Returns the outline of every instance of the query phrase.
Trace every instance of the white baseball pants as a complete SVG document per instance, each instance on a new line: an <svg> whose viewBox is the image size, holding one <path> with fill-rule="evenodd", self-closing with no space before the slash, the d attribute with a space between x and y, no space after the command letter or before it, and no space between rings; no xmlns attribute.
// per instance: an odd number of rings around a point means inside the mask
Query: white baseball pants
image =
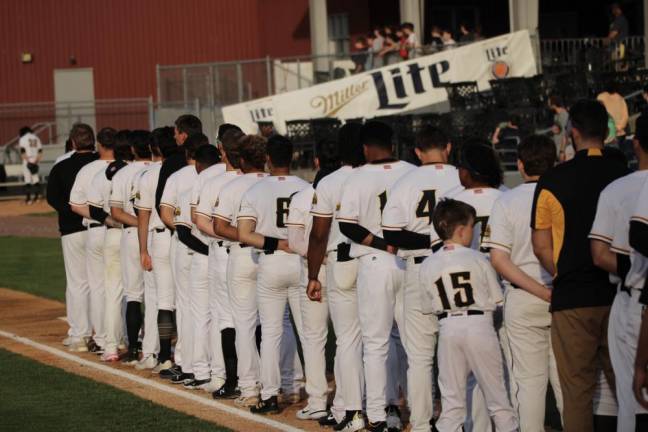
<svg viewBox="0 0 648 432"><path fill-rule="evenodd" d="M86 246L88 234L86 230L61 236L61 240L66 278L66 314L69 327L68 336L78 341L84 337L92 336L92 326L90 322L88 298L90 293L86 261Z"/></svg>
<svg viewBox="0 0 648 432"><path fill-rule="evenodd" d="M325 349L328 333L328 319L329 315L328 300L326 289L326 266L321 266L318 278L322 285L322 294L320 302L311 301L307 295L306 288L308 281L307 261L302 258L302 268L300 294L303 332L302 348L303 348L306 385L306 391L308 395L308 407L312 410L325 410L327 406L328 385L326 377L326 366Z"/></svg>
<svg viewBox="0 0 648 432"><path fill-rule="evenodd" d="M275 250L274 254L260 253L257 282L257 302L262 331L261 352L261 368L260 379L262 386L261 396L264 400L279 394L280 388L295 382L297 377L295 373L292 380L285 375L290 363L290 358L296 356L290 354L290 345L284 345L288 355L284 357L284 374L280 364L282 339L290 336L290 327L286 328L284 324L286 316L286 304L290 306L300 340L303 341L302 318L300 299L300 287L301 261L298 255ZM292 392L299 389L287 389Z"/></svg>
<svg viewBox="0 0 648 432"><path fill-rule="evenodd" d="M105 303L104 280L104 242L106 230L106 226L101 226L88 229L86 248L86 261L89 285L89 306L90 320L94 333L93 337L98 346L105 347L105 319L104 315Z"/></svg>
<svg viewBox="0 0 648 432"><path fill-rule="evenodd" d="M385 421L386 417L385 409L388 402L388 398L398 392L395 388L397 382L396 371L388 367L388 356L390 348L392 329L395 322L402 322L403 303L402 304L405 263L401 258L385 253L367 254L359 258L357 289L358 293L359 317L362 335L364 354L364 366L366 389L366 411L370 422Z"/></svg>
<svg viewBox="0 0 648 432"><path fill-rule="evenodd" d="M104 272L105 278L104 282L105 294L105 310L104 315L105 319L106 339L105 352L115 354L118 352L118 346L124 336L124 322L122 318L123 296L123 289L120 257L121 229L112 228L106 230L104 248Z"/></svg>
<svg viewBox="0 0 648 432"><path fill-rule="evenodd" d="M283 333L281 337L280 344L279 362L281 378L281 388L284 395L299 394L304 386L304 372L297 348L297 339L295 335L295 329L291 320L291 310L289 305L286 305L283 318ZM301 318L294 320L297 326L301 320Z"/></svg>
<svg viewBox="0 0 648 432"><path fill-rule="evenodd" d="M618 404L618 413L617 432L635 432L636 414L648 414L646 410L637 403L632 390L635 359L639 332L641 326L642 306L638 301L641 290L632 289L630 293L623 291L619 291L614 300L610 314L608 330L608 340L610 356L616 379L616 393Z"/></svg>
<svg viewBox="0 0 648 432"><path fill-rule="evenodd" d="M514 412L509 401L504 381L502 354L492 320L492 313L482 315L448 317L439 321L438 359L439 363L439 385L442 397L442 412L435 426L441 432L450 431L454 432L461 431L466 415L466 400L467 380L470 373L474 374L484 394L489 413L498 432L510 432L518 430L518 423Z"/></svg>
<svg viewBox="0 0 648 432"><path fill-rule="evenodd" d="M121 247L121 258L122 274L124 286L124 291L127 302L133 301L142 303L144 299L144 291L143 270L140 263L138 232L136 227L127 227L122 230Z"/></svg>
<svg viewBox="0 0 648 432"><path fill-rule="evenodd" d="M236 334L235 342L238 360L238 368L239 386L243 397L258 396L258 383L260 371L260 362L256 344L257 310L256 288L258 256L250 247L241 248L239 244L234 244L230 247L227 271L227 284Z"/></svg>
<svg viewBox="0 0 648 432"><path fill-rule="evenodd" d="M336 337L336 351L334 371L336 383L336 395L333 403L336 419L341 420L338 416L343 416L346 410L362 410L365 384L364 379L362 332L360 327L357 290L356 284L358 271L358 260L354 259L349 261L337 262L337 254L334 250L327 255L326 273L327 295L331 318Z"/></svg>
<svg viewBox="0 0 648 432"><path fill-rule="evenodd" d="M556 399L558 411L562 414L562 394L554 355L551 343L551 316L548 303L521 289L509 288L506 294L504 309L504 326L511 355L511 365L510 369L513 375L511 394L512 404L518 415L520 424L520 429L525 432L544 432L545 408L545 402L548 383L551 383Z"/></svg>
<svg viewBox="0 0 648 432"><path fill-rule="evenodd" d="M188 373L193 373L193 317L191 316L190 301L190 286L191 252L188 247L178 240L176 235L176 238L174 250L175 254L174 261L174 280L176 288L176 313L177 339L174 357L175 362L181 366L183 372ZM180 356L177 355L180 350Z"/></svg>
<svg viewBox="0 0 648 432"><path fill-rule="evenodd" d="M144 335L142 343L142 350L144 358L150 355L158 355L160 350L159 335L157 321L158 310L157 299L157 291L155 277L152 271L143 271L142 268L144 292ZM152 232L149 232L148 241L148 249L152 248Z"/></svg>
<svg viewBox="0 0 648 432"><path fill-rule="evenodd" d="M208 327L208 336L210 343L209 350L211 361L211 375L222 380L226 379L225 361L222 346L222 341L221 330L234 327L227 289L227 265L228 257L226 248L220 246L215 242L211 242L209 247L208 266L208 304L210 319Z"/></svg>
<svg viewBox="0 0 648 432"><path fill-rule="evenodd" d="M421 307L421 298L420 293L422 289L419 280L421 263L416 263L414 257L410 257L407 261L404 294L404 325L400 332L407 355L408 365L407 373L408 389L408 402L411 413L410 420L413 432L430 431L430 421L433 416L433 401L434 395L433 372L434 358L438 325L436 316L432 314L423 315Z"/></svg>
<svg viewBox="0 0 648 432"><path fill-rule="evenodd" d="M175 294L174 279L172 271L175 260L170 259L171 253L171 244L176 242L176 240L172 240L170 230L166 229L162 232L155 231L150 232L150 245L149 252L152 260L153 272L155 283L158 310L174 311L175 307Z"/></svg>

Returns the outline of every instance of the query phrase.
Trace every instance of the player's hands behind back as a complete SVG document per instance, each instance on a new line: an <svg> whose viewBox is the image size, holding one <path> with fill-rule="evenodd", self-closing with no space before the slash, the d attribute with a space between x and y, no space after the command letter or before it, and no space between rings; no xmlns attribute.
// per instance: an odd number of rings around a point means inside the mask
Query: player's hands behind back
<svg viewBox="0 0 648 432"><path fill-rule="evenodd" d="M321 302L321 290L322 286L319 280L309 279L307 287L307 295L310 300L313 301Z"/></svg>
<svg viewBox="0 0 648 432"><path fill-rule="evenodd" d="M152 266L152 260L150 256L147 252L143 252L141 253L140 254L140 260L142 268L146 271L152 271L153 267Z"/></svg>

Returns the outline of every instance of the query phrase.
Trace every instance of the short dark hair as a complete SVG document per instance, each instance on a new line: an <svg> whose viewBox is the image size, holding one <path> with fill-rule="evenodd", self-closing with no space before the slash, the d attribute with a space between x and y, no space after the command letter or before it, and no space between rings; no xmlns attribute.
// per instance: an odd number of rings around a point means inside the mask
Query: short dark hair
<svg viewBox="0 0 648 432"><path fill-rule="evenodd" d="M269 159L273 166L278 167L289 167L293 156L293 143L289 138L277 134L269 138L267 142L267 151Z"/></svg>
<svg viewBox="0 0 648 432"><path fill-rule="evenodd" d="M338 145L338 152L341 163L350 165L356 167L365 164L365 159L362 145L359 139L359 134L362 127L362 124L354 122L349 122L342 125L338 131L337 139Z"/></svg>
<svg viewBox="0 0 648 432"><path fill-rule="evenodd" d="M401 28L405 28L410 30L413 31L414 29L414 24L410 22L404 22L401 26Z"/></svg>
<svg viewBox="0 0 648 432"><path fill-rule="evenodd" d="M415 147L423 151L434 149L444 150L449 142L448 136L440 129L430 125L426 125L417 133L415 141Z"/></svg>
<svg viewBox="0 0 648 432"><path fill-rule="evenodd" d="M205 145L209 145L209 141L207 137L201 132L190 134L184 143L183 146L187 158L193 159L196 151L200 146Z"/></svg>
<svg viewBox="0 0 648 432"><path fill-rule="evenodd" d="M178 148L174 138L174 132L172 127L167 126L154 129L150 135L150 143L151 149L154 154L161 154L164 159L174 154Z"/></svg>
<svg viewBox="0 0 648 432"><path fill-rule="evenodd" d="M131 141L131 131L126 129L117 132L115 136L115 149L119 154L121 160L132 160L134 156L132 152Z"/></svg>
<svg viewBox="0 0 648 432"><path fill-rule="evenodd" d="M548 170L554 166L556 159L556 149L555 144L550 138L545 135L530 135L522 140L518 148L518 159L523 163L526 174L530 176L538 176L542 175Z"/></svg>
<svg viewBox="0 0 648 432"><path fill-rule="evenodd" d="M226 133L231 130L235 130L241 132L242 132L240 128L236 125L229 123L224 123L219 126L217 136L218 141L222 141Z"/></svg>
<svg viewBox="0 0 648 432"><path fill-rule="evenodd" d="M262 170L264 169L267 156L267 141L265 138L258 135L246 135L241 137L238 143L240 158L253 167Z"/></svg>
<svg viewBox="0 0 648 432"><path fill-rule="evenodd" d="M391 127L385 123L373 120L365 123L361 128L359 134L359 139L362 145L369 147L376 147L388 150L392 150L392 141L393 131Z"/></svg>
<svg viewBox="0 0 648 432"><path fill-rule="evenodd" d="M114 149L115 145L115 139L117 132L114 128L109 127L105 127L98 132L96 136L96 141L103 147L107 149Z"/></svg>
<svg viewBox="0 0 648 432"><path fill-rule="evenodd" d="M71 151L75 148L74 147L72 140L69 138L67 138L65 142L65 151L66 153Z"/></svg>
<svg viewBox="0 0 648 432"><path fill-rule="evenodd" d="M150 144L150 132L145 130L133 130L130 135L131 146L136 157L143 159L150 159L152 155Z"/></svg>
<svg viewBox="0 0 648 432"><path fill-rule="evenodd" d="M217 148L212 145L209 144L200 146L196 149L194 157L197 163L201 164L204 167L208 167L216 164L221 161L220 154Z"/></svg>
<svg viewBox="0 0 648 432"><path fill-rule="evenodd" d="M86 124L82 123L76 123L72 128L69 135L70 139L74 142L75 149L83 151L86 150L95 150L95 136L92 127Z"/></svg>
<svg viewBox="0 0 648 432"><path fill-rule="evenodd" d="M608 114L605 108L601 102L594 100L583 99L576 102L569 111L570 120L573 128L577 129L584 138L597 139L603 142L608 134Z"/></svg>
<svg viewBox="0 0 648 432"><path fill-rule="evenodd" d="M189 114L185 114L178 117L175 122L175 126L179 132L185 133L189 137L195 134L201 133L203 132L201 120L197 117L193 115Z"/></svg>
<svg viewBox="0 0 648 432"><path fill-rule="evenodd" d="M449 198L442 198L436 205L433 214L433 226L440 239L445 241L451 238L458 226L463 225L468 225L471 221L475 221L476 217L476 211L472 206L462 201L456 200Z"/></svg>
<svg viewBox="0 0 648 432"><path fill-rule="evenodd" d="M472 138L464 143L459 151L459 154L457 166L466 169L474 180L488 185L494 188L498 188L501 184L503 180L503 173L499 158L497 154L487 140L479 138Z"/></svg>
<svg viewBox="0 0 648 432"><path fill-rule="evenodd" d="M639 143L643 151L648 153L648 115L642 114L636 119L635 128L635 133L634 137Z"/></svg>
<svg viewBox="0 0 648 432"><path fill-rule="evenodd" d="M551 95L549 99L550 104L556 106L560 107L564 107L564 101L562 97L558 95Z"/></svg>
<svg viewBox="0 0 648 432"><path fill-rule="evenodd" d="M25 126L19 129L19 136L21 137L27 134L28 133L33 133L33 131L30 127L26 126Z"/></svg>
<svg viewBox="0 0 648 432"><path fill-rule="evenodd" d="M223 150L230 164L234 168L240 168L240 160L239 141L244 135L242 131L238 128L230 128L225 132L220 140Z"/></svg>
<svg viewBox="0 0 648 432"><path fill-rule="evenodd" d="M318 140L315 146L315 156L319 159L320 170L332 171L338 168L340 164L337 141L331 137L325 137L319 140Z"/></svg>

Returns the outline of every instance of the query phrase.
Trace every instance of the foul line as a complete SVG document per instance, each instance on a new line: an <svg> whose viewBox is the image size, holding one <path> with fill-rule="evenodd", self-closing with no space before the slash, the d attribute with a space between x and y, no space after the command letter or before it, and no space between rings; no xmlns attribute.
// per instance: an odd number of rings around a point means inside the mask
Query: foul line
<svg viewBox="0 0 648 432"><path fill-rule="evenodd" d="M255 415L249 412L212 400L207 399L190 393L186 391L175 389L152 380L143 378L124 371L93 362L66 352L32 340L6 331L0 330L0 336L7 338L67 360L122 378L126 379L141 385L146 386L204 405L215 408L226 413L235 415L249 421L262 424L268 426L287 432L303 432L302 430L268 418Z"/></svg>

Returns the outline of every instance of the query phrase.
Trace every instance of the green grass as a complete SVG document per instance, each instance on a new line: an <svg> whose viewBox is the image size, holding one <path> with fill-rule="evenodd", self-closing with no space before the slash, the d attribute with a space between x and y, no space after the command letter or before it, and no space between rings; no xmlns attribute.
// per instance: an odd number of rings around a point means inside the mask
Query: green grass
<svg viewBox="0 0 648 432"><path fill-rule="evenodd" d="M174 432L181 431L225 431L229 430L191 416L160 406L104 384L80 377L0 349L0 373L4 376L14 376L20 379L5 380L0 389L0 430L5 431L100 431Z"/></svg>
<svg viewBox="0 0 648 432"><path fill-rule="evenodd" d="M0 237L0 287L9 288L60 301L65 301L65 273L60 239L19 237Z"/></svg>
<svg viewBox="0 0 648 432"><path fill-rule="evenodd" d="M34 213L30 213L25 216L47 217L57 217L58 213L55 211L49 211L51 212Z"/></svg>

